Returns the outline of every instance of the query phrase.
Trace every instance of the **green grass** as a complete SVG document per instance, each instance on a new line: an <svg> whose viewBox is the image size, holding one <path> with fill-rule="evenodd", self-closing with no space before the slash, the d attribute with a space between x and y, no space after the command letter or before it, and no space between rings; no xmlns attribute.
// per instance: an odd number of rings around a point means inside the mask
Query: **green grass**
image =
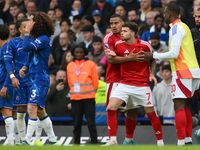
<svg viewBox="0 0 200 150"><path fill-rule="evenodd" d="M161 147L159 147L155 145L148 145L130 146L121 146L123 145L117 146L109 146L105 147L98 145L94 146L89 145L85 146L55 146L45 146L41 147L31 146L0 146L0 150L135 150L133 149L138 150L175 150L179 149L184 150L199 150L200 148L200 146L195 145L193 146L183 146L181 147L173 145L168 145Z"/></svg>

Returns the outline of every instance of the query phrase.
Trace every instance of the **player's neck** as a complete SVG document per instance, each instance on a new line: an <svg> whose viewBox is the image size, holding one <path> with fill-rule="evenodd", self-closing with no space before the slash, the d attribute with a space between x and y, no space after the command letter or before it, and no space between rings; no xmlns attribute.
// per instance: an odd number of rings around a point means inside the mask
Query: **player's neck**
<svg viewBox="0 0 200 150"><path fill-rule="evenodd" d="M23 41L24 36L22 33L20 36L20 37Z"/></svg>
<svg viewBox="0 0 200 150"><path fill-rule="evenodd" d="M136 40L135 37L131 37L130 39L126 41L127 44L132 45L134 44Z"/></svg>

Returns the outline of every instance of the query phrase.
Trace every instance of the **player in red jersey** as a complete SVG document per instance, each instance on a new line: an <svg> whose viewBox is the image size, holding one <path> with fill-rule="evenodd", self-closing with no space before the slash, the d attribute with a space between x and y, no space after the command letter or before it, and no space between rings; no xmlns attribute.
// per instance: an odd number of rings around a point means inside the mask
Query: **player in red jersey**
<svg viewBox="0 0 200 150"><path fill-rule="evenodd" d="M106 82L107 104L108 104L110 96L113 91L117 86L120 80L121 76L120 67L120 63L126 62L129 61L139 61L144 60L139 57L140 56L139 53L134 55L132 51L127 57L122 57L118 56L114 53L115 49L115 43L120 40L121 40L121 32L122 26L124 23L120 15L115 14L111 16L110 20L110 24L112 31L106 34L103 40L103 44L104 50L105 51L109 52L104 54L106 55L108 62L106 76ZM125 140L123 144L136 144L133 140L133 135L137 122L137 115L138 109L133 109L135 110L127 110L127 115L125 119L126 131L126 135ZM109 138L112 134L110 129L109 122L107 124L108 128L108 132L109 136ZM110 57L110 55L114 55L116 57ZM109 116L109 113L106 115Z"/></svg>
<svg viewBox="0 0 200 150"><path fill-rule="evenodd" d="M156 115L153 107L151 90L149 86L149 78L155 80L154 73L155 75L155 61L151 60L151 73L149 69L148 61L142 62L138 62L134 61L121 63L121 78L118 85L114 90L110 97L109 103L107 107L108 117L108 121L111 132L110 140L105 145L117 145L116 135L117 133L117 120L116 111L124 102L128 105L126 107L137 108L142 105L148 117L152 124L157 140L157 145L162 146L164 145L162 134L162 130L160 121ZM134 53L139 53L144 51L153 52L150 43L140 40L134 37L138 30L138 26L134 23L128 22L122 26L121 38L123 41L116 42L115 46L115 50L116 55L127 58L134 48Z"/></svg>

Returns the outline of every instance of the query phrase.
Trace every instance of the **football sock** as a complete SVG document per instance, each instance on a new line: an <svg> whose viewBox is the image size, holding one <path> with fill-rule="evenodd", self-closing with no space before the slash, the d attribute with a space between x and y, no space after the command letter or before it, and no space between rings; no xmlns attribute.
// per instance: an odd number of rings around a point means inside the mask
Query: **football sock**
<svg viewBox="0 0 200 150"><path fill-rule="evenodd" d="M17 122L17 118L15 118L14 121L14 134L15 140L15 144L18 143L20 143L20 138L18 128Z"/></svg>
<svg viewBox="0 0 200 150"><path fill-rule="evenodd" d="M191 136L192 138L192 116L190 111L188 107L185 108L186 119L187 121L185 134L187 134L185 136L187 139L187 142L192 142L192 141ZM188 141L190 138L191 140L191 141Z"/></svg>
<svg viewBox="0 0 200 150"><path fill-rule="evenodd" d="M117 133L117 129L118 123L116 114L116 110L109 110L108 108L107 113L107 122L108 134L110 138L114 136L116 137Z"/></svg>
<svg viewBox="0 0 200 150"><path fill-rule="evenodd" d="M163 138L162 133L162 129L161 124L159 119L155 113L155 111L153 112L147 114L147 115L149 119L151 122L152 126L154 130L154 132L156 136L157 140L162 140Z"/></svg>
<svg viewBox="0 0 200 150"><path fill-rule="evenodd" d="M187 120L186 119L185 109L177 109L175 112L175 122L176 128L178 139L178 140L182 140L185 139L186 124Z"/></svg>
<svg viewBox="0 0 200 150"><path fill-rule="evenodd" d="M33 135L33 134L35 131L37 127L37 118L32 119L34 118L29 118L28 123L27 129L27 133L25 139L29 144L31 139Z"/></svg>
<svg viewBox="0 0 200 150"><path fill-rule="evenodd" d="M137 123L137 120L133 120L126 117L125 116L125 121L126 133L125 140L128 142L130 142L133 138L134 131Z"/></svg>
<svg viewBox="0 0 200 150"><path fill-rule="evenodd" d="M37 125L35 136L35 141L41 140L40 139L42 131L42 126L39 119L38 118Z"/></svg>
<svg viewBox="0 0 200 150"><path fill-rule="evenodd" d="M9 146L10 145L14 145L14 138L13 134L14 130L14 122L12 117L11 116L7 116L9 117L4 118L5 124L6 133L8 141Z"/></svg>
<svg viewBox="0 0 200 150"><path fill-rule="evenodd" d="M22 141L25 139L26 133L26 125L25 120L26 112L19 112L18 110L17 115L17 121L19 134Z"/></svg>
<svg viewBox="0 0 200 150"><path fill-rule="evenodd" d="M54 133L52 123L49 117L47 116L49 115L45 116L44 118L40 119L40 124L41 122L42 127L45 131L48 137L50 142L56 142L55 134Z"/></svg>

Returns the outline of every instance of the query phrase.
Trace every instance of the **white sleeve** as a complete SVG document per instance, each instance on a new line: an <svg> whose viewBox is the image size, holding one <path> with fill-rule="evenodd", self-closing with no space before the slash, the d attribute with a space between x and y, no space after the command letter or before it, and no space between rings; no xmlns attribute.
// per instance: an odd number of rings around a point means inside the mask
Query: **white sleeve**
<svg viewBox="0 0 200 150"><path fill-rule="evenodd" d="M153 58L156 59L165 60L176 59L178 57L182 41L185 35L185 31L183 27L179 24L177 24L171 28L170 31L170 32L171 48L169 52L164 53L160 53L154 52L153 54Z"/></svg>

